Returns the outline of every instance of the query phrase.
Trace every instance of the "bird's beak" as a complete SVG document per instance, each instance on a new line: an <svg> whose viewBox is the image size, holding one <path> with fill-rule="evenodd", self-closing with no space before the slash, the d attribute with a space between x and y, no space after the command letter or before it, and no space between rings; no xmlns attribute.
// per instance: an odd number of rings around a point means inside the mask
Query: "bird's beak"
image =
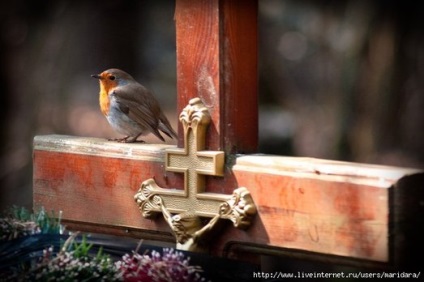
<svg viewBox="0 0 424 282"><path fill-rule="evenodd" d="M93 74L93 75L90 76L97 79L101 79L101 76L97 74Z"/></svg>

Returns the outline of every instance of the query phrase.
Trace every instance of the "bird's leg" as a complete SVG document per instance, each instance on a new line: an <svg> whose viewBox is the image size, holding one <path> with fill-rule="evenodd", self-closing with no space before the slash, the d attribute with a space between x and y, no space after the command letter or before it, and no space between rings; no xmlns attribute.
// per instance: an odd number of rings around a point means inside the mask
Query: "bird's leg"
<svg viewBox="0 0 424 282"><path fill-rule="evenodd" d="M141 143L145 143L145 141L141 140L137 140L137 139L139 135L137 136L127 136L125 139L125 141L120 141L122 142L129 143L133 143L137 142Z"/></svg>

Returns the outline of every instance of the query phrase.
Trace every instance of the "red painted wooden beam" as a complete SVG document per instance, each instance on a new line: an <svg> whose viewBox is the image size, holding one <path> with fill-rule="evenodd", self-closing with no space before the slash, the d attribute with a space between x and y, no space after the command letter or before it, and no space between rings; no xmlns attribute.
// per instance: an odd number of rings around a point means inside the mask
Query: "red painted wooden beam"
<svg viewBox="0 0 424 282"><path fill-rule="evenodd" d="M178 112L181 112L191 98L200 97L211 113L212 123L208 132L206 145L209 150L222 150L228 153L251 153L256 152L258 144L257 68L257 0L230 1L218 0L177 0L175 15L177 38L177 76ZM179 147L183 147L183 141L180 137ZM182 126L179 131L182 137Z"/></svg>
<svg viewBox="0 0 424 282"><path fill-rule="evenodd" d="M232 170L233 179L225 185L232 189L244 186L248 188L258 208L258 213L251 228L246 231L236 229L229 224L213 243L212 254L222 255L225 250L232 250L234 245L250 245L274 247L388 263L398 259L398 253L408 249L412 242L407 238L415 238L415 247L423 231L418 221L422 220L423 174L418 170L304 158L295 158L262 155L237 156ZM142 218L137 206L132 200L142 181L153 177L161 187L183 187L179 179L172 173L164 173L164 150L173 146L167 145L137 144L122 144L91 138L56 136L40 136L35 138L34 153L34 206L57 211L62 210L64 220L75 229L94 232L104 232L145 237L154 234L168 234L165 240L170 241L170 229L161 218L150 220Z"/></svg>

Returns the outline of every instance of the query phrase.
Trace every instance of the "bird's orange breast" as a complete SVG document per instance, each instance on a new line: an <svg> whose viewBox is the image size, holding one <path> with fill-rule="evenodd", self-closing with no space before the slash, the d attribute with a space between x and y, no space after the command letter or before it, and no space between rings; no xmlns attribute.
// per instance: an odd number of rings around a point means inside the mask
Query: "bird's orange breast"
<svg viewBox="0 0 424 282"><path fill-rule="evenodd" d="M104 91L101 91L100 94L99 100L101 112L106 116L107 116L109 112L110 102L109 100L108 93Z"/></svg>
<svg viewBox="0 0 424 282"><path fill-rule="evenodd" d="M101 79L100 84L99 102L101 111L106 117L108 115L110 107L110 103L109 94L116 86L116 85L117 84L106 81L102 81Z"/></svg>

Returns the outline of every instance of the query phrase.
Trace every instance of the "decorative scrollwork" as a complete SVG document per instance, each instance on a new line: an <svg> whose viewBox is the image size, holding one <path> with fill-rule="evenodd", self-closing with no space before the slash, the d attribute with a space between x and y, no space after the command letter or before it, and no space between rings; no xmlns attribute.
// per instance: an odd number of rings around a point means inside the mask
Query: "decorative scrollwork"
<svg viewBox="0 0 424 282"><path fill-rule="evenodd" d="M154 179L149 179L143 182L142 182L141 186L138 191L135 195L134 198L136 202L139 207L140 211L145 218L154 218L160 211L160 196L156 195L154 190L157 190L158 187Z"/></svg>
<svg viewBox="0 0 424 282"><path fill-rule="evenodd" d="M220 205L219 213L221 218L231 220L236 228L246 229L251 223L254 216L256 214L257 210L250 193L245 187L241 187L234 190L232 195L230 199Z"/></svg>

